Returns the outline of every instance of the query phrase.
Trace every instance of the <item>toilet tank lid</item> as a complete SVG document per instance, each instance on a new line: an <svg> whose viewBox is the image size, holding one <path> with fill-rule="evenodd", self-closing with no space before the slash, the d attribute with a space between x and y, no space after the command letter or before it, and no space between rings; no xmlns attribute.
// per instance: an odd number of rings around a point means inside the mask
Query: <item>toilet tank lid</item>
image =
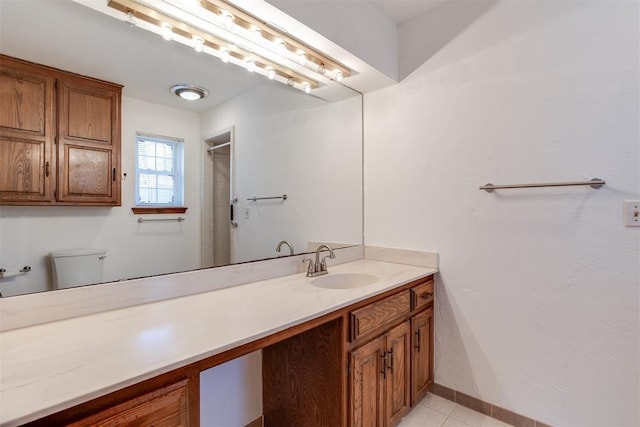
<svg viewBox="0 0 640 427"><path fill-rule="evenodd" d="M80 256L97 255L102 255L106 253L106 249L90 248L85 248L83 249L62 250L58 251L50 252L50 256L53 258L66 257Z"/></svg>

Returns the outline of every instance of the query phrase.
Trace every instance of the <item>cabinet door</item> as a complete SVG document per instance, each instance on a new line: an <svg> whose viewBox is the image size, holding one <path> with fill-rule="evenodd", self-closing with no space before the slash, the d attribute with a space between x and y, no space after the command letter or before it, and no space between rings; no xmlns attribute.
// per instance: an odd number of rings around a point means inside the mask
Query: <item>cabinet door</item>
<svg viewBox="0 0 640 427"><path fill-rule="evenodd" d="M384 416L383 393L386 364L384 358L386 354L384 350L384 337L380 337L364 345L351 353L350 360L352 371L350 378L350 413L351 419L350 423L352 427L384 427Z"/></svg>
<svg viewBox="0 0 640 427"><path fill-rule="evenodd" d="M386 335L387 367L385 399L386 403L386 411L385 418L390 426L397 424L400 420L410 409L410 379L409 375L410 361L410 329L409 322L404 322L393 329Z"/></svg>
<svg viewBox="0 0 640 427"><path fill-rule="evenodd" d="M418 314L412 318L412 331L413 337L412 356L411 360L412 364L412 376L411 381L412 395L412 405L414 405L422 399L426 394L428 390L428 386L433 382L433 309L430 308Z"/></svg>
<svg viewBox="0 0 640 427"><path fill-rule="evenodd" d="M55 163L52 155L54 132L54 79L52 75L31 65L0 55L0 204L22 204L19 202L50 202L54 198L52 185L55 174Z"/></svg>
<svg viewBox="0 0 640 427"><path fill-rule="evenodd" d="M154 391L114 406L71 424L68 427L90 427L143 426L166 427L189 427L187 404L187 379L180 382Z"/></svg>
<svg viewBox="0 0 640 427"><path fill-rule="evenodd" d="M120 91L121 87L70 76L58 80L58 130L59 134L58 153L59 170L57 199L62 202L93 205L103 205L120 206L120 200Z"/></svg>

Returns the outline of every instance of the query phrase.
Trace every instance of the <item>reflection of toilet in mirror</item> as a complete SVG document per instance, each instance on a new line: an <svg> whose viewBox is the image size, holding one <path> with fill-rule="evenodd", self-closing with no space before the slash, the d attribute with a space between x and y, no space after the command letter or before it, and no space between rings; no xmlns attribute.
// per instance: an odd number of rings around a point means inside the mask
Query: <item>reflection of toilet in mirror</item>
<svg viewBox="0 0 640 427"><path fill-rule="evenodd" d="M103 272L104 260L106 257L106 250L102 249L78 249L74 250L55 251L50 253L53 284L53 289L62 289L91 284L99 283L103 281Z"/></svg>

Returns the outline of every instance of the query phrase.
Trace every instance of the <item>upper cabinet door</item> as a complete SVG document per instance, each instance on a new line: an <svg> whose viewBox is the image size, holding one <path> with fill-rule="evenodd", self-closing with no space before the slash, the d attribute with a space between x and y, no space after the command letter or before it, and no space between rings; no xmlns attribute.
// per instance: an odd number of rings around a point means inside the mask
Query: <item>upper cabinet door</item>
<svg viewBox="0 0 640 427"><path fill-rule="evenodd" d="M50 202L54 199L52 185L55 174L55 158L52 154L53 147L55 111L54 94L54 78L52 74L35 66L0 55L0 204L20 204L38 202Z"/></svg>
<svg viewBox="0 0 640 427"><path fill-rule="evenodd" d="M57 197L59 201L76 204L119 206L121 202L120 197L120 149L121 145L120 124L120 86L80 78L66 77L58 80L58 156L59 168Z"/></svg>

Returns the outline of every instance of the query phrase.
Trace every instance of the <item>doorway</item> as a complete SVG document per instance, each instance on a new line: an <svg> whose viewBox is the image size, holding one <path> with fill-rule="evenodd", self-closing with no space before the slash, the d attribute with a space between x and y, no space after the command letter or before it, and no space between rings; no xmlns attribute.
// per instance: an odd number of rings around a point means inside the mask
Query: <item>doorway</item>
<svg viewBox="0 0 640 427"><path fill-rule="evenodd" d="M213 267L231 264L234 258L233 237L231 232L235 222L234 214L235 204L232 195L233 129L231 128L204 140L205 159L204 164L204 173L202 225L202 255L203 267Z"/></svg>

